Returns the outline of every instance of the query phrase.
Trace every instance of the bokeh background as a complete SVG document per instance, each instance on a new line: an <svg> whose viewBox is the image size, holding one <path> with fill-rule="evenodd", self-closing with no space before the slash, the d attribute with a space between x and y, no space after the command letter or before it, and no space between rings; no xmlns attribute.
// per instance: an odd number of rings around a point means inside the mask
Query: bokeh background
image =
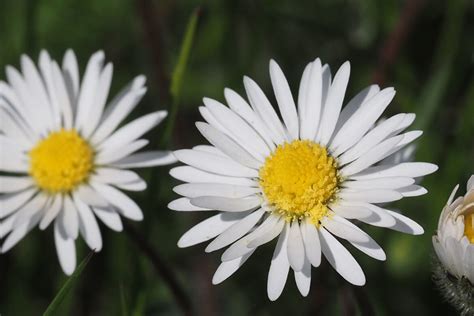
<svg viewBox="0 0 474 316"><path fill-rule="evenodd" d="M193 124L199 117L198 108L204 95L223 101L223 90L226 86L243 93L242 77L245 73L255 79L272 99L268 68L269 58L275 58L286 73L293 91L297 92L300 76L306 63L319 56L335 70L346 60L351 60L352 72L346 100L371 83L395 87L398 94L386 113L416 112L415 127L426 131L417 144L416 159L439 164L440 171L422 180L430 194L392 204L426 228L424 236L411 236L384 229L363 227L385 248L388 260L380 263L349 247L364 269L368 282L362 289L346 284L325 262L320 269L313 269L312 290L307 298L301 298L291 276L281 299L271 304L266 296L266 282L273 246L265 246L231 278L216 287L211 284L212 275L219 263L220 253L205 254L203 245L178 250L176 243L180 235L206 215L173 213L165 205L176 196L171 189L175 183L168 175L169 167L140 172L149 182L149 190L131 195L144 210L145 221L128 224L126 232L116 233L102 227L105 248L92 258L60 308L60 315L181 315L187 308L188 314L207 315L453 315L453 310L440 298L431 280L430 268L433 254L431 240L439 214L453 186L465 182L474 169L474 2L469 0L434 1L424 0L348 0L182 1L160 0L0 0L0 79L5 80L3 72L6 65L19 66L20 55L26 53L37 59L40 49L47 49L54 58L61 59L67 47L75 50L83 70L90 55L101 48L114 64L113 94L136 75L145 74L148 78L148 93L130 119L151 110L175 108L177 115L170 137L163 137L164 126L149 133L152 148L185 148L204 141ZM60 269L55 252L52 228L44 232L36 229L7 254L0 255L0 315L37 315L42 313L67 279ZM197 27L179 94L170 94L170 82L190 16L199 7ZM89 253L83 241L78 241L78 261ZM177 289L169 286L169 279L174 279Z"/></svg>

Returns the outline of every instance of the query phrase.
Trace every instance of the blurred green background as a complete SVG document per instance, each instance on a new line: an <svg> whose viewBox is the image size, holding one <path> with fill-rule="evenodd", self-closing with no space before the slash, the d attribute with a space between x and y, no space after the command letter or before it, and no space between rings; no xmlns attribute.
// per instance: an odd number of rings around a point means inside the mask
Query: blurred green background
<svg viewBox="0 0 474 316"><path fill-rule="evenodd" d="M426 131L418 144L416 159L439 164L440 170L422 181L430 193L424 196L406 199L393 205L425 227L424 236L411 236L388 230L362 226L387 250L387 262L378 262L350 248L367 275L367 285L362 288L350 286L325 263L318 269L313 269L312 290L307 298L300 297L291 275L283 294L277 302L270 303L266 295L266 282L273 246L265 246L231 278L216 287L211 284L212 276L219 263L220 253L205 254L203 245L178 250L176 243L181 234L207 215L172 213L165 205L176 196L170 189L175 183L168 175L169 167L140 172L149 182L149 191L131 195L144 210L145 221L129 224L143 241L139 242L129 232L117 233L102 227L105 248L93 257L60 308L61 315L179 315L183 313L183 304L177 304L168 284L142 249L148 247L163 260L182 288L194 315L366 315L449 315L455 313L439 296L431 281L430 267L433 254L431 242L439 214L453 186L465 182L474 169L474 2L469 0L436 1L420 0L395 1L353 0L294 1L288 0L199 1L99 0L0 0L0 69L9 64L18 67L21 53L27 53L36 59L41 49L47 49L55 59L61 59L67 47L75 50L83 70L90 55L101 48L114 66L113 94L136 75L145 74L148 78L148 93L130 119L146 112L179 106L171 139L163 140L164 126L148 134L154 148L185 148L203 142L193 123L199 119L198 107L204 95L223 101L223 90L226 86L243 93L242 76L248 74L273 98L268 72L268 60L273 57L280 63L295 93L304 65L319 56L335 70L346 60L351 60L352 70L346 101L359 90L372 83L396 87L397 95L386 115L402 112L417 112L415 127ZM43 312L66 280L57 262L52 231L50 227L45 233L36 229L8 253L0 256L0 315L36 315ZM200 7L196 31L178 98L170 93L170 82L190 15ZM89 253L82 240L78 242L78 262Z"/></svg>

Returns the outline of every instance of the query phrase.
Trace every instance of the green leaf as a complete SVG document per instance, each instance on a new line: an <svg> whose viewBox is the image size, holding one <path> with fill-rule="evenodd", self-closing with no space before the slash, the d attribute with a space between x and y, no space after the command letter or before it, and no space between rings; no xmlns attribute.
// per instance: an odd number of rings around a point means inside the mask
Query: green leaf
<svg viewBox="0 0 474 316"><path fill-rule="evenodd" d="M83 260L79 265L73 274L69 277L55 297L46 310L43 315L46 316L56 315L58 313L58 309L64 299L75 284L83 271L85 267L92 257L95 251L91 251Z"/></svg>
<svg viewBox="0 0 474 316"><path fill-rule="evenodd" d="M177 63L173 71L171 79L170 92L172 99L172 105L169 111L169 115L163 135L163 143L167 143L171 136L178 110L179 101L183 80L184 75L188 64L188 60L194 40L201 10L200 8L196 8L191 15L188 21L184 38L183 39Z"/></svg>

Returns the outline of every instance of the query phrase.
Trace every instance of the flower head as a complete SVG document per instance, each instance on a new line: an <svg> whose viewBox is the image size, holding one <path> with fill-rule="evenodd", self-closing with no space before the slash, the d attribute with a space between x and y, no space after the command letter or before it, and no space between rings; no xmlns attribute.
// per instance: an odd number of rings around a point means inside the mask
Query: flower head
<svg viewBox="0 0 474 316"><path fill-rule="evenodd" d="M175 156L186 165L174 168L170 172L172 176L187 183L174 187L175 192L184 196L169 203L169 208L178 211L220 211L183 234L177 245L186 247L213 239L205 250L209 252L230 246L222 255L222 261L213 278L213 283L220 283L231 275L262 245L278 237L268 276L268 295L271 300L277 299L283 291L291 266L299 290L305 297L309 292L311 277L311 266L319 267L322 253L340 275L355 285L364 285L365 277L361 267L336 237L346 240L359 250L378 260L385 260L385 253L372 238L350 221L355 219L368 224L415 234L423 234L423 229L413 221L398 213L376 205L426 193L424 188L415 184L415 179L433 172L438 168L430 163L400 162L390 158L421 135L421 131L403 132L414 121L415 115L404 113L393 116L382 122L378 120L395 95L393 88L381 89L375 85L365 88L342 108L350 71L349 62L344 63L333 78L328 65L324 65L317 59L307 65L302 76L296 105L281 68L272 60L270 64L270 75L281 118L274 109L264 93L252 79L245 77L244 84L249 102L230 89L225 89L225 97L229 107L206 97L200 111L205 121L196 124L200 132L212 144L196 146L192 149L175 151Z"/></svg>
<svg viewBox="0 0 474 316"><path fill-rule="evenodd" d="M112 63L104 64L104 53L99 51L90 58L81 83L75 54L70 49L64 56L62 68L43 50L40 55L38 68L28 56L21 57L21 72L10 66L6 68L7 82L0 81L0 117L1 125L0 144L1 149L0 171L8 174L0 177L0 237L6 237L1 248L2 253L8 251L39 223L40 229L46 229L53 221L56 248L60 263L65 273L72 274L76 265L75 242L80 233L90 248L99 251L102 247L102 239L96 217L113 230L122 231L120 215L133 220L141 220L144 216L136 203L120 190L139 191L146 189L144 180L128 168L142 168L172 163L176 160L171 153L162 151L136 152L148 144L147 140L139 138L166 118L166 111L159 111L146 115L120 127L128 115L136 106L146 91L144 76L138 76L113 99L106 106L112 77Z"/></svg>
<svg viewBox="0 0 474 316"><path fill-rule="evenodd" d="M474 174L468 181L466 195L454 199L456 193L460 185L455 187L440 215L437 232L433 237L433 242L434 248L439 259L445 268L453 276L459 279L466 278L474 285Z"/></svg>

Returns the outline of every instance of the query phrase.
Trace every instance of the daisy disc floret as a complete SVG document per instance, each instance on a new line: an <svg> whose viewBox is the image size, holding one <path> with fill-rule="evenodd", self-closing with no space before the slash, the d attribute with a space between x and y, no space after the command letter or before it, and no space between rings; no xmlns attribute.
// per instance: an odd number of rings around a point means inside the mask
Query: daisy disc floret
<svg viewBox="0 0 474 316"><path fill-rule="evenodd" d="M280 115L276 111L260 87L250 78L244 76L244 85L248 101L232 90L224 89L227 105L205 97L200 112L205 122L196 122L197 128L211 144L175 151L175 157L186 165L173 168L170 172L173 177L186 183L173 188L181 197L169 203L169 208L178 211L217 211L218 213L199 223L184 234L177 243L181 248L212 240L205 249L209 252L228 247L221 256L222 262L212 280L214 284L220 283L234 273L263 245L278 238L269 271L267 289L269 300L275 300L281 295L291 267L299 292L306 297L310 288L312 266L318 267L323 256L343 278L355 285L365 285L365 275L358 263L337 238L343 239L360 251L378 260L385 260L385 253L373 239L354 224L352 220L417 235L423 233L422 227L404 215L387 208L386 203L407 197L425 194L426 189L415 183L416 178L435 172L437 167L432 164L399 160L407 146L421 135L421 131L405 131L415 119L415 114L401 113L383 120L378 120L395 95L394 88L381 89L375 85L369 86L355 96L343 107L345 93L349 78L350 64L345 62L333 76L328 66L317 59L306 66L299 86L297 103L294 101L290 87L282 71L275 61L270 61L270 76Z"/></svg>
<svg viewBox="0 0 474 316"><path fill-rule="evenodd" d="M333 157L329 156L327 150L316 143L306 140L296 140L278 146L274 152L266 159L264 164L259 171L259 183L264 195L275 211L289 222L309 218L314 224L319 225L320 220L329 214L328 204L336 198L335 194L338 188L338 178L336 161Z"/></svg>

